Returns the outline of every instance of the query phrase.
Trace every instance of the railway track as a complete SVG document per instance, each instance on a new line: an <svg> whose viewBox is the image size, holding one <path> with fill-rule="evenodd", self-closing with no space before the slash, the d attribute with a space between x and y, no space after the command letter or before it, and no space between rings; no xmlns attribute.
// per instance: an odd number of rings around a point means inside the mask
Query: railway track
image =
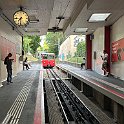
<svg viewBox="0 0 124 124"><path fill-rule="evenodd" d="M56 98L59 109L60 115L61 117L59 118L62 118L63 124L100 124L100 123L90 110L89 110L75 94L71 89L69 89L65 82L55 73L53 69L47 69L46 71L52 87Z"/></svg>

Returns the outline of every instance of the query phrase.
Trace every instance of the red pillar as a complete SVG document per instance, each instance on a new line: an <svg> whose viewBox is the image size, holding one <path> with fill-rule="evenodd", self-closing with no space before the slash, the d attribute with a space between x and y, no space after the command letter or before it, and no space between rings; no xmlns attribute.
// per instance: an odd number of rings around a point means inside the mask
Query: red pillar
<svg viewBox="0 0 124 124"><path fill-rule="evenodd" d="M92 40L90 39L90 35L86 35L86 69L92 69Z"/></svg>
<svg viewBox="0 0 124 124"><path fill-rule="evenodd" d="M104 45L104 49L107 51L108 55L108 61L109 67L108 68L108 72L110 72L110 63L111 65L110 60L110 26L105 26L105 34Z"/></svg>

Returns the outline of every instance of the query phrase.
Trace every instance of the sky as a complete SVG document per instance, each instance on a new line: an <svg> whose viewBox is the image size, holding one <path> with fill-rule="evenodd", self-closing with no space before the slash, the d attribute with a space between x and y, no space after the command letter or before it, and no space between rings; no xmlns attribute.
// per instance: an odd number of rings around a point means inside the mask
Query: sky
<svg viewBox="0 0 124 124"><path fill-rule="evenodd" d="M41 36L40 37L41 40L40 45L43 47L45 37L47 36L45 35Z"/></svg>

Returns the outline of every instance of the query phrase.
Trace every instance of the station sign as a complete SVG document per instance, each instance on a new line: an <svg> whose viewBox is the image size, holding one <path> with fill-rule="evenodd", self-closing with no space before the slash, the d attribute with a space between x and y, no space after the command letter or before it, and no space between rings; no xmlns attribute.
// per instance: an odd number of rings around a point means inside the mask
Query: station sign
<svg viewBox="0 0 124 124"><path fill-rule="evenodd" d="M112 43L112 59L111 57L112 62L115 62L124 61L124 38L121 39Z"/></svg>

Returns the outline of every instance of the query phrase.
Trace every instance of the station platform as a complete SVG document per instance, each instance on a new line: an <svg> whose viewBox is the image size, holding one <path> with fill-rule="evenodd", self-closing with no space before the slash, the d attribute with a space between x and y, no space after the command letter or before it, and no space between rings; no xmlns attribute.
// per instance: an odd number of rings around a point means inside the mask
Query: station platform
<svg viewBox="0 0 124 124"><path fill-rule="evenodd" d="M4 86L0 88L0 124L7 124L8 122L11 124L17 124L15 123L22 124L44 124L44 110L43 81L43 70L40 63L32 63L32 67L31 69L22 71L16 75L13 79L13 83L9 85L6 84L6 81L2 82ZM124 106L124 81L117 79L113 77L105 77L96 73L92 71L86 70L82 70L79 68L65 64L58 64L57 67L76 77L78 79L90 86L109 97L118 103Z"/></svg>
<svg viewBox="0 0 124 124"><path fill-rule="evenodd" d="M91 87L95 89L101 93L105 95L118 103L123 106L124 106L124 81L113 77L112 76L106 77L104 77L104 76L97 73L93 71L87 70L82 69L84 70L79 69L81 68L76 67L66 64L58 64L57 67L63 70L67 73L70 74L75 77L81 81L85 83Z"/></svg>
<svg viewBox="0 0 124 124"><path fill-rule="evenodd" d="M0 124L22 124L35 124L36 121L37 124L38 124L36 120L41 119L41 114L39 114L42 110L38 108L41 106L41 99L38 98L41 98L41 87L40 87L42 82L41 78L43 79L41 71L42 71L41 66L41 64L35 63L33 63L31 69L22 71L15 76L14 78L13 76L13 83L10 83L8 86L6 81L2 82L3 86L3 87L0 88ZM40 79L39 77L40 75ZM33 121L35 120L35 122Z"/></svg>

